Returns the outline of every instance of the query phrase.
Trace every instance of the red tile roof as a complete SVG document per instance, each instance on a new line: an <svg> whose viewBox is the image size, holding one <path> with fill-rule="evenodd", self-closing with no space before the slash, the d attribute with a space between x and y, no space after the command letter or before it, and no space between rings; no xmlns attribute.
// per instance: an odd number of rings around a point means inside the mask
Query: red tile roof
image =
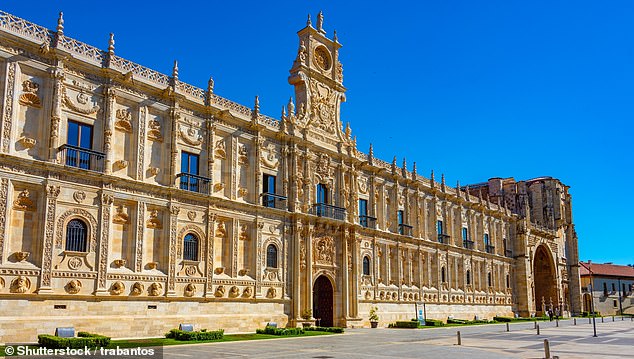
<svg viewBox="0 0 634 359"><path fill-rule="evenodd" d="M582 262L580 266L580 276L589 276L590 274L588 268L592 271L592 276L601 276L624 277L629 277L634 278L634 267L622 265L595 263Z"/></svg>

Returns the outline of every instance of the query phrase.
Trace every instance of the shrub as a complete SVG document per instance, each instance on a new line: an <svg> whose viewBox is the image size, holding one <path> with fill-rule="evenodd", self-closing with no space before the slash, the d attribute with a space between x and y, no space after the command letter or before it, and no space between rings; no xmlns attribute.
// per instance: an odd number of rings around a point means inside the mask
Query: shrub
<svg viewBox="0 0 634 359"><path fill-rule="evenodd" d="M340 327L309 327L307 328L303 328L305 332L306 331L318 331L336 333L344 333L344 328Z"/></svg>
<svg viewBox="0 0 634 359"><path fill-rule="evenodd" d="M300 335L304 334L304 328L278 328L270 326L267 326L263 329L257 329L256 332L258 334L265 334L281 336Z"/></svg>
<svg viewBox="0 0 634 359"><path fill-rule="evenodd" d="M418 328L418 322L412 321L395 321L397 322L388 325L388 327L393 328Z"/></svg>
<svg viewBox="0 0 634 359"><path fill-rule="evenodd" d="M430 319L425 319L426 326L431 326L438 327L446 325L441 321L439 320Z"/></svg>
<svg viewBox="0 0 634 359"><path fill-rule="evenodd" d="M514 321L514 318L498 316L496 316L492 319L495 321L500 322L510 322Z"/></svg>
<svg viewBox="0 0 634 359"><path fill-rule="evenodd" d="M222 329L215 331L207 331L205 328L200 331L184 331L176 329L172 329L166 334L166 338L170 338L181 341L206 341L219 340L223 339L224 335L224 330Z"/></svg>
<svg viewBox="0 0 634 359"><path fill-rule="evenodd" d="M91 348L106 347L110 342L111 338L101 335L84 332L79 332L77 337L65 338L44 334L38 335L38 342L40 346L53 349L60 348L70 348L77 349L87 347Z"/></svg>

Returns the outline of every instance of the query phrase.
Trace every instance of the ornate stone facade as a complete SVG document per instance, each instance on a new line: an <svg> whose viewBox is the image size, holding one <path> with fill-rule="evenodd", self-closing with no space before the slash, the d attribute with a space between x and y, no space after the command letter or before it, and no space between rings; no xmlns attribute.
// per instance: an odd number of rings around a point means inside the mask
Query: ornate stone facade
<svg viewBox="0 0 634 359"><path fill-rule="evenodd" d="M107 52L64 36L61 15L58 28L52 31L0 11L1 145L0 162L0 284L0 302L5 314L0 322L1 342L35 342L37 333L51 333L60 325L119 337L158 336L186 321L211 329L222 328L229 332L253 330L271 320L283 325L299 325L302 312L310 308L322 325L367 326L369 306L378 306L382 322L411 318L416 302L426 302L428 316L436 318L534 314L551 305L580 312L578 257L568 187L552 177L521 181L495 178L481 184L453 188L431 175L429 179L407 169L405 162L401 168L359 151L349 126L342 126L339 109L346 96L338 40L326 37L321 14L316 29L310 23L299 32L298 52L288 80L295 88L295 97L285 106L279 120L261 114L257 97L253 110L214 94L212 79L206 91L179 81L177 64L170 77L116 56L112 37ZM80 133L92 135L90 144L83 143ZM10 330L18 319L24 330Z"/></svg>

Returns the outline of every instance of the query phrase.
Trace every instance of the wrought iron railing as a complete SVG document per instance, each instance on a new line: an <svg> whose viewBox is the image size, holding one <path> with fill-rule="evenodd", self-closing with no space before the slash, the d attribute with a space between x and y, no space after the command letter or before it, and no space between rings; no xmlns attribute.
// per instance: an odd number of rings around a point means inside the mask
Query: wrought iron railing
<svg viewBox="0 0 634 359"><path fill-rule="evenodd" d="M485 249L487 253L494 253L495 251L495 246L491 245L485 245Z"/></svg>
<svg viewBox="0 0 634 359"><path fill-rule="evenodd" d="M345 220L346 214L346 209L341 207L334 206L323 203L317 203L313 205L312 214L317 216L330 218L338 220Z"/></svg>
<svg viewBox="0 0 634 359"><path fill-rule="evenodd" d="M187 173L180 173L176 176L179 180L179 188L185 190L198 193L209 194L210 184L211 180L208 178L193 174Z"/></svg>
<svg viewBox="0 0 634 359"><path fill-rule="evenodd" d="M463 240L463 247L469 249L473 250L474 248L474 241L468 240Z"/></svg>
<svg viewBox="0 0 634 359"><path fill-rule="evenodd" d="M412 235L413 226L406 224L401 224L398 224L398 233L402 235L409 236L411 237Z"/></svg>
<svg viewBox="0 0 634 359"><path fill-rule="evenodd" d="M271 193L262 193L261 196L262 200L262 204L264 207L280 209L287 210L287 197Z"/></svg>
<svg viewBox="0 0 634 359"><path fill-rule="evenodd" d="M376 218L374 217L369 216L365 215L360 215L359 218L359 224L364 227L367 228L376 229Z"/></svg>
<svg viewBox="0 0 634 359"><path fill-rule="evenodd" d="M60 161L67 166L99 172L104 172L104 164L105 154L95 151L67 144L65 144L59 147Z"/></svg>
<svg viewBox="0 0 634 359"><path fill-rule="evenodd" d="M448 244L451 236L443 233L439 233L437 237L439 243Z"/></svg>

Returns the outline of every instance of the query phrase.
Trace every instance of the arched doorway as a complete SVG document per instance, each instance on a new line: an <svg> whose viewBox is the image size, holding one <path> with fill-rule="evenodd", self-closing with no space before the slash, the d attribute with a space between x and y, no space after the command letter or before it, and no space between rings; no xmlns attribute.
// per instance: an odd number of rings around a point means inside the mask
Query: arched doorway
<svg viewBox="0 0 634 359"><path fill-rule="evenodd" d="M313 288L313 317L321 320L317 323L323 327L330 327L334 326L333 319L333 287L331 281L326 276L322 275L315 280Z"/></svg>
<svg viewBox="0 0 634 359"><path fill-rule="evenodd" d="M540 245L535 252L533 263L533 273L535 293L535 307L538 314L543 314L550 309L555 310L559 303L559 299L557 293L557 288L554 264L548 249L544 245Z"/></svg>

